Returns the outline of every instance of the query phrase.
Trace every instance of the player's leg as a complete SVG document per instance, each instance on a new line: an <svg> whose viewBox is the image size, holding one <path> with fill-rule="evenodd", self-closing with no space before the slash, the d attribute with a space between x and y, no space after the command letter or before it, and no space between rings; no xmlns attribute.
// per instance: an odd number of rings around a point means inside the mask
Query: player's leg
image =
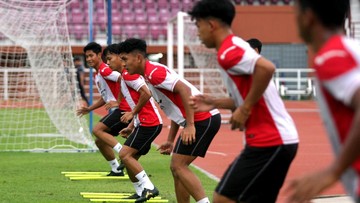
<svg viewBox="0 0 360 203"><path fill-rule="evenodd" d="M178 202L186 203L184 202L189 203L190 201L190 196L191 198L190 194L184 186L180 180L175 177L174 178L174 183L176 194L176 198Z"/></svg>
<svg viewBox="0 0 360 203"><path fill-rule="evenodd" d="M119 156L125 165L128 171L129 175L134 176L131 179L134 185L136 191L139 196L135 202L141 202L156 196L160 193L159 192L147 175L145 171L141 165L138 161L139 157L148 153L151 147L151 144L161 131L162 125L147 127L140 126L135 128L133 132L127 139L124 144L124 146L120 152ZM139 184L143 189L139 195Z"/></svg>
<svg viewBox="0 0 360 203"><path fill-rule="evenodd" d="M246 146L243 152L234 161L229 167L223 176L214 193L213 200L214 203L242 202L257 203L266 202L271 203L275 203L280 188L281 188L289 167L296 153L297 147L296 144L292 146L287 146L281 145L281 146L257 148Z"/></svg>
<svg viewBox="0 0 360 203"><path fill-rule="evenodd" d="M219 113L205 120L195 122L196 134L196 141L191 145L184 145L182 142L180 136L174 148L173 154L171 162L171 169L174 179L177 194L178 202L182 201L187 202L188 196L185 196L184 187L190 195L199 203L204 203L209 202L204 190L198 177L189 169L189 165L199 156L204 157L208 148L219 129L221 124L221 118ZM180 180L181 184L176 183Z"/></svg>
<svg viewBox="0 0 360 203"><path fill-rule="evenodd" d="M177 200L178 203L190 203L189 194L197 201L198 201L206 197L206 195L201 183L198 177L189 169L189 165L196 159L196 156L191 156L173 153L171 161L171 170L173 175ZM187 193L184 192L186 189Z"/></svg>
<svg viewBox="0 0 360 203"><path fill-rule="evenodd" d="M108 160L112 170L108 175L123 175L122 171L119 167L120 165L113 153L111 149L115 150L118 154L122 146L114 136L118 135L120 130L128 126L127 124L120 122L121 112L118 108L104 117L97 123L93 129L93 133L97 138L97 145L104 157ZM112 153L112 156L108 155ZM114 158L110 160L110 158Z"/></svg>

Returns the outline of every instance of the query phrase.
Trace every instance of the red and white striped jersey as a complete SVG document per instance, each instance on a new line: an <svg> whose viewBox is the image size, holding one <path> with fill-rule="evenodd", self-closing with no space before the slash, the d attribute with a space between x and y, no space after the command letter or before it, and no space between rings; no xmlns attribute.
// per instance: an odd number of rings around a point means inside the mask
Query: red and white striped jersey
<svg viewBox="0 0 360 203"><path fill-rule="evenodd" d="M298 134L294 123L287 111L278 93L274 83L270 82L262 97L260 99L253 107L250 115L246 123L245 129L246 142L248 146L264 147L298 143ZM228 91L230 95L235 102L236 106L242 105L243 101L246 97L250 89L252 81L252 74L253 74L256 62L261 56L252 49L249 44L240 38L230 34L223 42L218 52L218 61L221 67L220 70Z"/></svg>
<svg viewBox="0 0 360 203"><path fill-rule="evenodd" d="M137 74L131 75L124 69L122 73L121 87L121 91L124 97L131 108L134 109L138 102L140 97L139 89L144 86L148 88L145 81L142 76ZM150 98L150 99L143 107L139 112L139 113L134 116L134 123L135 127L140 126L154 126L162 124L162 120L159 112L155 104L153 97Z"/></svg>
<svg viewBox="0 0 360 203"><path fill-rule="evenodd" d="M95 75L95 82L99 92L106 103L110 101L117 101L120 91L120 83L117 81L120 75L120 73L116 71L112 71L108 66L107 64L103 63L101 63L99 67L98 71ZM124 98L123 98L120 103L119 105L119 109L125 111L131 111L131 109Z"/></svg>
<svg viewBox="0 0 360 203"><path fill-rule="evenodd" d="M157 101L164 112L168 118L180 125L183 126L185 125L186 117L185 110L183 105L182 100L180 95L173 92L176 83L180 80L191 89L191 95L197 95L202 93L199 90L186 80L180 78L178 74L175 71L171 70L166 66L162 64L154 62L147 61L144 73L145 79L148 81L149 87L152 92L153 96ZM194 121L201 121L211 117L211 116L219 113L220 112L216 109L208 112L194 112Z"/></svg>
<svg viewBox="0 0 360 203"><path fill-rule="evenodd" d="M331 142L336 153L338 154L341 144L345 141L354 118L354 111L349 106L356 90L360 88L360 42L340 35L337 35L328 40L328 42L319 50L314 59L314 68L316 72L317 82L319 107ZM358 175L360 173L360 157L353 166ZM355 185L351 182L358 179L351 177L346 185ZM360 195L360 188L359 186L356 192Z"/></svg>

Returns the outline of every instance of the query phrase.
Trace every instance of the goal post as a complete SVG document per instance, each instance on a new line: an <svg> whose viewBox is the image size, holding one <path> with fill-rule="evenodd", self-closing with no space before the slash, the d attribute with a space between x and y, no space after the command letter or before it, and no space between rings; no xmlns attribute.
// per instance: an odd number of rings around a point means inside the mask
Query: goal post
<svg viewBox="0 0 360 203"><path fill-rule="evenodd" d="M66 15L67 0L41 1L2 0L0 4L0 36L5 39L0 40L0 151L32 151L36 150L45 151L91 151L96 149L86 119L76 116L76 110L80 105L81 100L79 95L69 38Z"/></svg>
<svg viewBox="0 0 360 203"><path fill-rule="evenodd" d="M207 48L199 41L197 34L197 28L187 13L182 12L178 12L177 15L170 19L167 24L167 57L168 67L176 70L180 76L187 80L199 89L202 93L211 95L217 97L227 97L228 95L222 79L220 69L217 60L216 50ZM230 111L221 110L223 122L226 122L231 115Z"/></svg>

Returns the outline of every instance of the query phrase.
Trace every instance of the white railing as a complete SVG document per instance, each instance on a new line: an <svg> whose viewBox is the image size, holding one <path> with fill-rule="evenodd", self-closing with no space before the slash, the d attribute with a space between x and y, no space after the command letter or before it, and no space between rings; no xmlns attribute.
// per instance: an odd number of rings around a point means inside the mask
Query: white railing
<svg viewBox="0 0 360 203"><path fill-rule="evenodd" d="M281 96L287 99L294 99L311 98L317 95L316 94L314 86L313 69L277 69L274 75L274 82ZM0 100L8 100L16 92L11 92L15 89L14 85L22 84L22 91L29 96L35 96L37 94L34 82L31 77L31 69L4 68L0 70ZM219 72L217 69L191 69L185 68L184 73L185 77L189 82L193 84L202 92L208 93L209 89L215 89L217 90L209 93L220 95L226 93L225 88L220 88L223 84L220 76L209 78L209 73L215 74ZM18 77L14 78L14 73L23 73L23 77ZM100 96L97 92L94 86L94 97ZM86 85L85 88L87 93L90 86ZM209 84L209 79L212 82ZM220 89L224 90L222 93Z"/></svg>

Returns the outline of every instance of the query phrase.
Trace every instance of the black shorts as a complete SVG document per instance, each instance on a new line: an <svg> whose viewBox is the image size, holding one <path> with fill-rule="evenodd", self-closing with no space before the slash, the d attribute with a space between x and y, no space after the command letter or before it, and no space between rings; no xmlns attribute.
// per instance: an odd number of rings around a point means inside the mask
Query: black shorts
<svg viewBox="0 0 360 203"><path fill-rule="evenodd" d="M195 123L196 133L195 135L196 139L195 143L194 143L190 145L185 145L183 144L180 136L179 137L174 148L173 153L181 154L183 155L196 156L205 157L206 152L214 137L217 133L220 128L221 124L221 118L220 114L217 114L205 120L201 121L196 121Z"/></svg>
<svg viewBox="0 0 360 203"><path fill-rule="evenodd" d="M272 147L266 147L262 148L258 147L252 147L246 146L242 153L233 161L223 176L216 189L216 192L238 202L257 203L275 203L280 189L282 186L288 171L289 167L297 152L298 144L292 144L288 145L283 145Z"/></svg>
<svg viewBox="0 0 360 203"><path fill-rule="evenodd" d="M109 130L105 132L107 132L112 135L114 136L118 136L120 131L128 126L128 123L124 123L120 121L121 116L124 111L121 111L120 109L116 109L112 111L108 111L110 112L99 121L101 122L109 128ZM130 120L129 122L131 122Z"/></svg>
<svg viewBox="0 0 360 203"><path fill-rule="evenodd" d="M138 151L136 155L146 155L149 151L151 147L151 144L157 136L158 136L162 129L162 124L159 125L150 127L148 127L140 126L136 127L132 133L126 140L124 144L125 145L138 150Z"/></svg>

